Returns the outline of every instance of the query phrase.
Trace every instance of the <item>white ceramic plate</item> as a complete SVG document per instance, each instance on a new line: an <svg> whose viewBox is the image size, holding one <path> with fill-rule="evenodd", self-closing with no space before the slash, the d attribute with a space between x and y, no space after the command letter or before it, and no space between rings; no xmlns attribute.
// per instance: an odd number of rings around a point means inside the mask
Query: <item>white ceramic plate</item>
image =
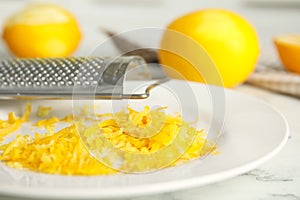
<svg viewBox="0 0 300 200"><path fill-rule="evenodd" d="M72 199L95 198L107 198L128 197L166 192L209 184L227 179L246 172L257 167L278 153L287 141L288 135L288 124L282 115L259 99L226 89L211 87L196 83L188 83L195 94L195 105L190 96L185 82L173 80L167 83L163 87L159 87L152 91L151 97L148 101L130 102L131 104L170 105L169 112L180 111L186 114L184 118L188 119L188 114L194 115L199 113L199 121L198 126L209 132L209 139L215 139L220 132L219 128L224 124L222 109L225 105L226 117L221 137L217 144L220 154L193 161L187 164L158 171L153 173L139 174L123 174L111 176L85 177L49 175L15 170L0 164L0 194L24 197L47 198L68 198ZM33 108L39 105L50 105L55 109L53 114L61 116L72 111L72 101L32 101ZM25 105L25 101L2 101L0 105L0 118L6 117L8 111L20 112ZM101 106L104 110L111 102L101 101ZM20 130L24 132L29 129L24 127Z"/></svg>

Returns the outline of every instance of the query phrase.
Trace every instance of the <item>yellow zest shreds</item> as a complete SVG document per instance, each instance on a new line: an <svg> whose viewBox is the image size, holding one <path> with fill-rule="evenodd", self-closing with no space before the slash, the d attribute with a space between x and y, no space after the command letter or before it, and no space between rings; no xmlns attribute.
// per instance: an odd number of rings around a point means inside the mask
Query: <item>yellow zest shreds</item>
<svg viewBox="0 0 300 200"><path fill-rule="evenodd" d="M64 117L65 118L60 119L60 121L65 122L69 122L70 123L74 121L74 117L73 114L69 114Z"/></svg>
<svg viewBox="0 0 300 200"><path fill-rule="evenodd" d="M39 106L38 109L37 114L38 118L39 116L40 118L49 116L50 112L52 111L52 107L47 107Z"/></svg>
<svg viewBox="0 0 300 200"><path fill-rule="evenodd" d="M47 119L43 119L36 122L33 126L39 127L41 128L45 128L49 133L53 134L55 132L53 131L55 126L58 122L65 122L69 123L73 122L74 118L75 117L71 114L69 114L65 116L66 117L60 119L54 116Z"/></svg>
<svg viewBox="0 0 300 200"><path fill-rule="evenodd" d="M140 112L138 112L134 110L129 107L128 108L129 114L129 118L134 124L135 125L139 127L146 127L150 125L152 121L150 114L150 108L149 106L145 106L144 110Z"/></svg>
<svg viewBox="0 0 300 200"><path fill-rule="evenodd" d="M41 120L40 120L34 124L34 126L39 127L43 127L50 133L54 133L53 129L54 129L55 124L60 121L57 117L50 117L52 118Z"/></svg>
<svg viewBox="0 0 300 200"><path fill-rule="evenodd" d="M9 166L19 169L28 169L34 171L53 174L74 175L106 175L118 173L118 171L106 166L91 156L83 144L82 139L78 134L74 124L62 129L55 133L51 132L56 124L60 122L72 122L73 118L70 114L63 118L52 117L38 121L35 125L49 129L47 133L42 135L37 133L33 136L27 135L18 135L14 140L7 144L0 146L0 161L4 162ZM180 115L168 115L163 113L161 108L153 110L146 106L140 113L128 107L128 113L123 111L113 114L102 114L106 119L97 124L97 130L87 129L93 131L84 131L84 137L91 139L89 145L94 142L98 145L96 140L92 140L93 136L97 137L97 134L101 134L115 147L123 151L144 155L159 151L171 143L177 135L181 127L185 127L188 132L195 134L194 139L189 147L173 165L188 161L211 152L214 147L205 141L205 133L203 130L197 131L188 124L182 120ZM151 129L157 131L153 136L143 138L135 136L134 128L141 130ZM182 139L178 144L184 143ZM12 116L10 118L14 119L16 117ZM159 123L155 121L164 121Z"/></svg>
<svg viewBox="0 0 300 200"><path fill-rule="evenodd" d="M30 104L27 104L23 115L21 116L23 117L17 117L14 112L10 112L8 115L8 119L6 120L0 120L0 142L2 142L4 137L11 133L15 131L20 127L22 123L28 121L29 116L31 112L31 108Z"/></svg>
<svg viewBox="0 0 300 200"><path fill-rule="evenodd" d="M138 112L128 107L129 114L123 111L115 114L113 119L109 119L102 122L99 125L100 128L105 137L110 140L112 144L123 150L131 152L152 152L156 151L169 144L173 141L177 134L181 126L182 121L180 116L176 116L166 115L158 110L154 110L150 112L149 107L146 106L142 112ZM146 138L135 137L138 133L135 134L136 130L143 131L147 131L152 128L153 132L154 133L152 137L144 137ZM151 121L150 116L154 118L157 123L152 122L151 127L136 128L139 127ZM132 121L134 123L128 123Z"/></svg>
<svg viewBox="0 0 300 200"><path fill-rule="evenodd" d="M167 118L166 114L161 111L165 108L158 108L154 110L150 110L150 109L147 105L143 108L145 109L140 112L138 112L129 107L127 108L129 113L127 113L123 111L116 113L112 116L113 121L116 123L116 126L120 127L125 134L127 133L128 135L135 136L139 138L147 138L152 137L159 133L159 132L164 126ZM178 118L180 122L181 121L181 117ZM178 120L175 120L176 116L174 120L178 122Z"/></svg>
<svg viewBox="0 0 300 200"><path fill-rule="evenodd" d="M52 135L43 137L37 134L34 138L27 135L23 136L18 136L15 140L8 144L0 158L3 161L9 166L16 168L23 168L45 173L71 175L100 175L117 173L115 171L103 165L92 157L90 155L82 144L74 126L67 127Z"/></svg>

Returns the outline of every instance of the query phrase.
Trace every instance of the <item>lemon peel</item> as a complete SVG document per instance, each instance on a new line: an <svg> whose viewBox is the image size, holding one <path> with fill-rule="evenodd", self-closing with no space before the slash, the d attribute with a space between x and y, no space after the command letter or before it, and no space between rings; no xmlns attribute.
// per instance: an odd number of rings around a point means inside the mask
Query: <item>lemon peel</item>
<svg viewBox="0 0 300 200"><path fill-rule="evenodd" d="M2 37L9 49L15 56L20 57L32 58L41 57L63 57L70 56L77 48L82 36L78 23L74 16L67 10L57 5L49 4L32 4L7 18L4 24Z"/></svg>
<svg viewBox="0 0 300 200"><path fill-rule="evenodd" d="M258 36L253 26L245 19L236 13L221 9L205 9L188 13L174 20L167 26L163 36L158 54L160 62L165 68L166 73L172 78L181 79L185 79L191 81L197 81L220 86L233 87L244 82L247 78L254 70L257 62L260 50Z"/></svg>
<svg viewBox="0 0 300 200"><path fill-rule="evenodd" d="M39 120L36 124L45 128L50 127L50 131L44 134L26 135L17 135L15 139L8 143L0 146L0 161L14 168L52 174L73 175L112 175L120 172L105 165L101 162L93 157L83 144L82 139L78 134L74 123L56 132L51 132L53 127L61 122L69 121L74 118L68 115L62 119L53 116L48 119ZM182 125L191 134L196 133L195 139L187 150L179 159L170 164L175 165L189 161L212 152L216 147L208 144L204 130L196 130L187 123L181 120L181 115L166 115L166 122L158 134L150 138L139 138L131 135L126 132L120 127L115 119L116 116L111 114L102 114L107 118L98 123L97 125L101 132L110 142L115 147L130 152L141 154L147 154L153 152L158 151L171 143L178 132L178 130ZM141 111L136 111L130 108L128 113L123 112L117 113L117 116L126 115L127 119L133 119L134 124L138 124L142 121L149 119L142 119L149 116L149 112L152 112L152 120L159 116L161 109L154 110L150 111L148 106ZM90 142L95 142L95 145L102 145L96 140L91 139L101 133L91 128L85 131L86 137L90 139ZM28 105L22 118L25 122L29 117L30 106ZM11 114L10 119L14 122L16 117ZM183 140L179 140L178 146L182 145ZM146 166L138 166L143 169ZM175 151L172 153L179 153Z"/></svg>
<svg viewBox="0 0 300 200"><path fill-rule="evenodd" d="M28 121L29 116L31 112L31 105L29 104L27 104L23 115L21 116L23 117L17 117L14 112L10 112L8 115L8 119L6 120L0 120L0 142L2 142L4 137L10 134L18 129L22 124L24 122Z"/></svg>

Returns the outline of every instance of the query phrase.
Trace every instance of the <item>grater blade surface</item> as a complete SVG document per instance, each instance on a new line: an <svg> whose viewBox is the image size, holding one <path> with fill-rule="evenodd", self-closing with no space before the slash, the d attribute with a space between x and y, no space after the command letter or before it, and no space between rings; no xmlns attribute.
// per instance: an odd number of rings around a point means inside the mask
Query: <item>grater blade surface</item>
<svg viewBox="0 0 300 200"><path fill-rule="evenodd" d="M95 97L99 99L114 98L122 98L123 90L123 83L125 74L128 67L131 62L137 59L139 64L144 63L143 59L138 57L120 57L116 59L112 59L107 57L72 57L70 58L45 58L23 59L10 59L0 60L0 98L3 99L62 99L71 98L74 92L74 88L76 88L77 95L90 95L91 91Z"/></svg>

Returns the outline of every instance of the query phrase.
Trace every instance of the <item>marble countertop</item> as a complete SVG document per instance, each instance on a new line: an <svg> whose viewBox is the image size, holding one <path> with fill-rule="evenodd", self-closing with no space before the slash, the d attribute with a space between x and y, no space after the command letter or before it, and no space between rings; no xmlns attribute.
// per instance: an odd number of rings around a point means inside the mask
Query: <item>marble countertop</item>
<svg viewBox="0 0 300 200"><path fill-rule="evenodd" d="M59 3L73 11L77 16L82 26L85 37L76 55L86 55L95 47L95 43L102 42L107 37L99 31L99 27L106 27L118 31L124 31L144 27L163 27L171 20L175 17L183 13L193 10L208 7L219 7L233 10L245 16L256 28L260 37L261 47L261 59L267 59L270 55L274 56L274 48L272 44L272 37L276 35L287 33L300 33L300 14L298 4L294 6L290 6L287 4L280 4L280 6L266 5L265 4L261 7L242 0L217 0L205 1L163 0L125 0L121 1L115 0L92 0L86 1L82 0L74 1L69 0L61 1L52 1ZM300 103L300 99L275 93L244 84L235 88L237 91L255 96L267 102L275 107L286 117L290 127L290 136L288 142L281 152L269 161L258 168L247 173L225 181L206 186L180 191L152 196L133 198L136 200L148 200L152 199L177 200L186 199L191 200L195 199L224 200L245 199L254 200L300 200L300 125L299 121ZM18 1L2 0L0 3L0 25L9 14L15 10L19 9L22 5L32 1ZM0 42L0 57L9 56L4 44ZM0 200L7 200L13 198L0 196Z"/></svg>

